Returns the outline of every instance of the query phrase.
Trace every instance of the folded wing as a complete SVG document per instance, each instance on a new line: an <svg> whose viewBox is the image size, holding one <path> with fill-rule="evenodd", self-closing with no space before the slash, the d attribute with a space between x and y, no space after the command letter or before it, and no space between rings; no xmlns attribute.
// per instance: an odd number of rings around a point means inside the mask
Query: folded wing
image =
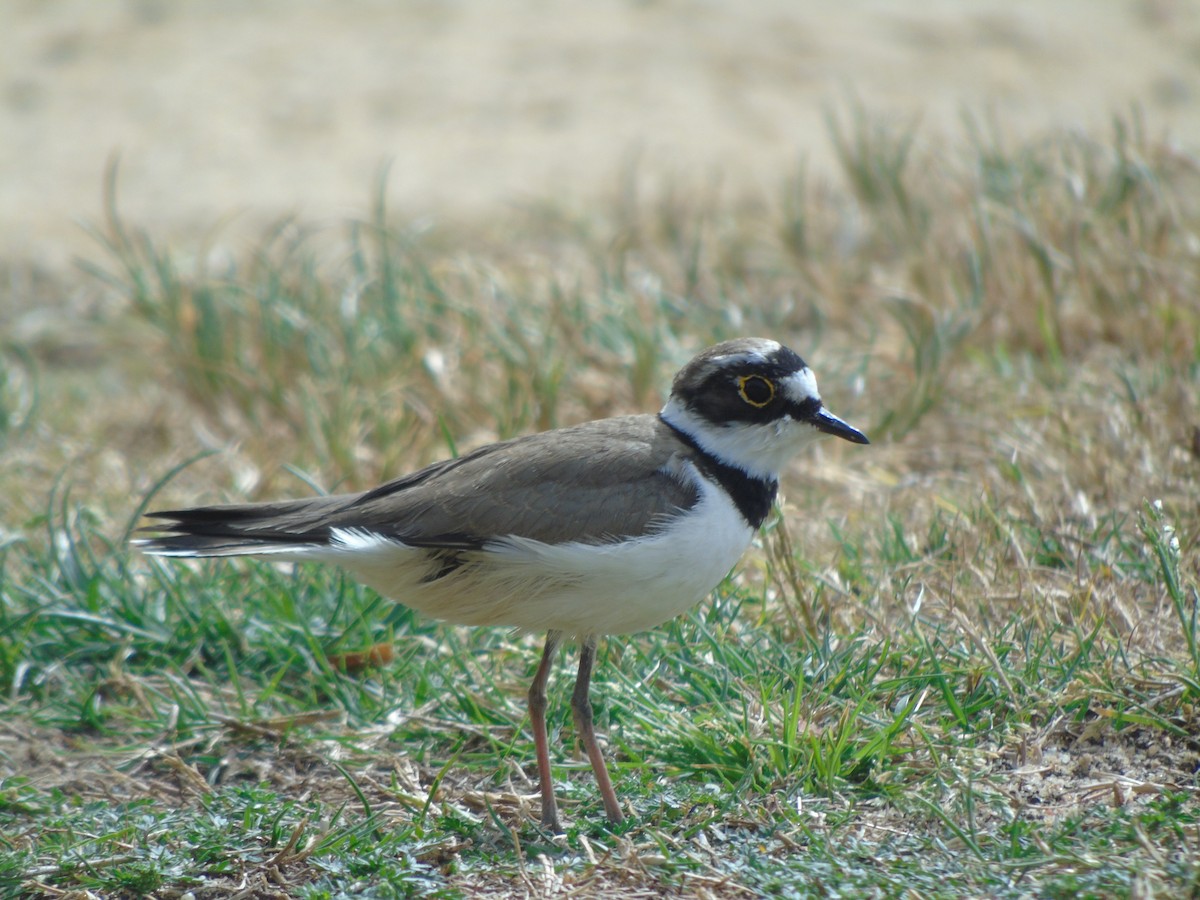
<svg viewBox="0 0 1200 900"><path fill-rule="evenodd" d="M693 452L654 416L635 416L597 421L490 445L458 459L444 461L366 492L286 501L161 511L148 514L163 522L142 530L159 534L137 542L143 551L164 556L214 556L283 554L331 544L337 533L366 533L421 548L478 549L499 536L518 536L552 544L566 542L602 543L652 533L699 500L688 459Z"/></svg>

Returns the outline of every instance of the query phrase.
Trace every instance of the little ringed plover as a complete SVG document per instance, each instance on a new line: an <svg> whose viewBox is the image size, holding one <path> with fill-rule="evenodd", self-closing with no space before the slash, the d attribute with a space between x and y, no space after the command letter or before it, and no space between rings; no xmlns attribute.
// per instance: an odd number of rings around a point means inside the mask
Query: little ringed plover
<svg viewBox="0 0 1200 900"><path fill-rule="evenodd" d="M772 340L744 337L703 350L676 375L668 401L659 413L608 418L492 444L360 493L271 502L150 512L161 523L144 530L159 534L136 542L146 553L172 557L250 556L337 564L378 592L439 620L466 625L499 625L549 633L528 697L542 799L541 820L548 829L559 830L545 722L546 684L558 647L567 636L580 642L581 653L572 702L575 725L593 769L608 819L615 824L624 818L593 729L588 690L599 636L648 630L680 614L705 597L737 562L772 507L782 466L800 449L825 434L866 445L867 436L824 409L813 373L796 353Z"/></svg>

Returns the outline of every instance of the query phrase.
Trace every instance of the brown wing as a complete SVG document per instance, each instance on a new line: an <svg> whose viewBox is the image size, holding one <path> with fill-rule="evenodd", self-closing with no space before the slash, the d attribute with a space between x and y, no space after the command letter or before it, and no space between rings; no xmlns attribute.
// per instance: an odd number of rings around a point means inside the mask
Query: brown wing
<svg viewBox="0 0 1200 900"><path fill-rule="evenodd" d="M142 543L147 551L196 555L245 551L249 546L326 543L334 529L358 529L383 534L416 546L456 548L477 547L495 536L516 535L552 543L578 541L597 543L650 533L699 499L696 487L680 474L683 461L693 454L656 416L645 415L602 420L489 445L459 459L439 463L364 493L286 502L202 508L151 513L169 522L157 530L174 533Z"/></svg>

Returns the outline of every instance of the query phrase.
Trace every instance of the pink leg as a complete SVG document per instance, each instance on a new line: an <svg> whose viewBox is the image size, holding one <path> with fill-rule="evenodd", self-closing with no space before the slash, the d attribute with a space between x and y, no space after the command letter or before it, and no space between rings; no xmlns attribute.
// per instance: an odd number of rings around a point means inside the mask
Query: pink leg
<svg viewBox="0 0 1200 900"><path fill-rule="evenodd" d="M550 630L548 634L542 657L528 694L528 707L534 736L542 802L541 820L544 827L555 832L561 831L552 777L545 714L547 704L546 687L550 671L563 637L561 632Z"/></svg>
<svg viewBox="0 0 1200 900"><path fill-rule="evenodd" d="M623 821L623 815L608 773L601 749L596 739L593 724L592 709L589 698L589 688L597 645L597 636L589 635L582 640L578 673L572 698L572 707L577 731L583 743L592 766L608 819L613 825Z"/></svg>

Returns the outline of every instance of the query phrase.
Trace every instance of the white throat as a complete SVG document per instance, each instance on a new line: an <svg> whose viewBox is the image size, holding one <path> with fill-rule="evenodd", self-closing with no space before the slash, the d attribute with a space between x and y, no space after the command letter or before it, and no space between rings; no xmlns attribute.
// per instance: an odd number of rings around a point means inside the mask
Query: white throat
<svg viewBox="0 0 1200 900"><path fill-rule="evenodd" d="M698 415L672 395L659 413L664 421L693 439L702 449L721 462L735 467L758 479L777 480L786 463L797 453L823 435L815 427L787 416L765 423L732 422L725 425L715 424Z"/></svg>

